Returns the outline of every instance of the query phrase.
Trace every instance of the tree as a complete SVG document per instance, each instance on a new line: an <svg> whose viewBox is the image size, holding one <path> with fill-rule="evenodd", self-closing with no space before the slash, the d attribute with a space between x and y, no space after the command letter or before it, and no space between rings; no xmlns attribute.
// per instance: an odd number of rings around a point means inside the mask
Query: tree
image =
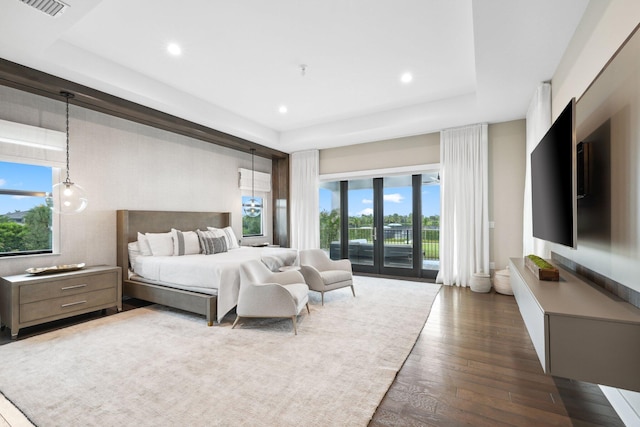
<svg viewBox="0 0 640 427"><path fill-rule="evenodd" d="M323 249L329 249L331 242L339 240L340 224L340 217L338 208L329 212L323 209L320 213L320 240L321 238L320 247Z"/></svg>
<svg viewBox="0 0 640 427"><path fill-rule="evenodd" d="M439 228L440 216L438 215L434 215L427 217L423 217L423 226L427 227L438 228Z"/></svg>
<svg viewBox="0 0 640 427"><path fill-rule="evenodd" d="M251 217L245 214L242 219L243 229L243 236L257 236L262 235L262 216L261 214L255 217Z"/></svg>
<svg viewBox="0 0 640 427"><path fill-rule="evenodd" d="M39 250L51 248L51 209L44 205L39 205L29 210L26 214L24 219L25 223L24 227L25 231L23 242L24 246L24 250Z"/></svg>
<svg viewBox="0 0 640 427"><path fill-rule="evenodd" d="M26 230L24 226L9 220L5 217L0 217L0 252L11 252L23 250L23 242L24 234Z"/></svg>

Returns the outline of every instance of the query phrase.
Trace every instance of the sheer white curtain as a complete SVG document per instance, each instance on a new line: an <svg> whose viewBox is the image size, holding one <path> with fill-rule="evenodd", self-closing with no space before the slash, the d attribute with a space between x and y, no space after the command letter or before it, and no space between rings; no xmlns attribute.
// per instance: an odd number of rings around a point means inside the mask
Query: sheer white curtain
<svg viewBox="0 0 640 427"><path fill-rule="evenodd" d="M441 131L441 209L440 232L440 269L436 282L448 285L468 286L473 273L489 273L488 178L488 133L487 124L481 124Z"/></svg>
<svg viewBox="0 0 640 427"><path fill-rule="evenodd" d="M531 189L531 175L530 162L531 154L534 149L550 127L552 122L551 117L551 85L548 83L541 83L537 88L532 99L526 117L526 156L525 177L524 198L523 221L523 256L534 254L545 258L549 258L548 249L544 241L532 237L532 212Z"/></svg>
<svg viewBox="0 0 640 427"><path fill-rule="evenodd" d="M290 168L291 208L291 234L290 243L292 248L299 249L318 249L320 244L319 233L319 163L319 150L309 150L305 151L292 153L290 157L291 164Z"/></svg>

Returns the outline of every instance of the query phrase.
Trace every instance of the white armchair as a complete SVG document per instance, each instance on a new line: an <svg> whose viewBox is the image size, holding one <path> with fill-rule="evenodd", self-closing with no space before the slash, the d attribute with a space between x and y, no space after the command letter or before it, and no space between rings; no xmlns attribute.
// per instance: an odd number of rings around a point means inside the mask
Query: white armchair
<svg viewBox="0 0 640 427"><path fill-rule="evenodd" d="M306 282L310 289L321 293L321 297L322 305L324 305L324 293L328 291L350 286L354 297L355 293L353 282L351 262L347 259L335 260L330 259L326 253L320 249L312 249L308 250L301 250L299 253L301 272Z"/></svg>
<svg viewBox="0 0 640 427"><path fill-rule="evenodd" d="M237 325L241 317L257 317L261 318L272 317L284 317L292 319L294 332L297 336L297 316L305 306L310 314L308 303L308 286L304 283L304 279L300 272L292 270L284 272L271 272L261 261L252 260L240 265L240 288L236 312L237 316L233 324L232 329Z"/></svg>

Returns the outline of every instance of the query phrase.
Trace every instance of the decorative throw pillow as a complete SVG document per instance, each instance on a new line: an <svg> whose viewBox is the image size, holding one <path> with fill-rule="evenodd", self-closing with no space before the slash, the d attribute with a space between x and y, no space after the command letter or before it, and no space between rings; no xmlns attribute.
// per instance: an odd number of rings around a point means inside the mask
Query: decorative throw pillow
<svg viewBox="0 0 640 427"><path fill-rule="evenodd" d="M232 227L228 226L222 229L213 227L207 227L208 230L218 233L226 238L227 244L228 249L234 249L239 248L238 240L236 237Z"/></svg>
<svg viewBox="0 0 640 427"><path fill-rule="evenodd" d="M201 252L199 238L196 232L192 231L188 231L184 232L176 229L172 229L171 231L173 242L173 255L178 256L195 254L199 254Z"/></svg>
<svg viewBox="0 0 640 427"><path fill-rule="evenodd" d="M227 252L228 248L227 249L226 237L222 236L218 237L215 232L209 231L204 231L196 230L200 241L200 245L204 254L209 255L223 252Z"/></svg>
<svg viewBox="0 0 640 427"><path fill-rule="evenodd" d="M144 256L151 256L152 254L151 249L149 245L147 237L143 234L139 232L137 234L138 247L140 251L140 254Z"/></svg>
<svg viewBox="0 0 640 427"><path fill-rule="evenodd" d="M153 256L173 256L173 240L170 232L165 233L145 233L151 252Z"/></svg>

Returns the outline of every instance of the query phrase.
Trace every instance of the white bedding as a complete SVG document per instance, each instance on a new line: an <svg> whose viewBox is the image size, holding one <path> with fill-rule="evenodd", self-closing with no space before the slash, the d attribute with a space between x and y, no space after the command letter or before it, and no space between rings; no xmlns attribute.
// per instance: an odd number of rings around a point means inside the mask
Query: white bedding
<svg viewBox="0 0 640 427"><path fill-rule="evenodd" d="M140 256L136 258L133 267L135 273L143 278L168 285L176 285L181 289L193 290L199 292L210 290L213 294L217 289L217 317L219 322L237 303L240 281L239 267L241 263L254 259L262 260L272 271L277 271L280 266L294 265L297 260L297 251L292 249L242 247L225 252L209 255L202 254L179 256Z"/></svg>

